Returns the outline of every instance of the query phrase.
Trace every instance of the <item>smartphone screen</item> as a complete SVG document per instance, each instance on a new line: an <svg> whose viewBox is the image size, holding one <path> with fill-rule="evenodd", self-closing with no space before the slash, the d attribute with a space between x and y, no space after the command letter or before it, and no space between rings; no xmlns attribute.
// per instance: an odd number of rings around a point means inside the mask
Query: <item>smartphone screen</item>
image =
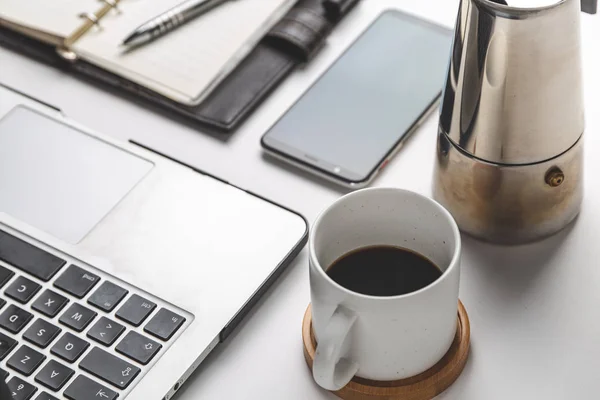
<svg viewBox="0 0 600 400"><path fill-rule="evenodd" d="M264 147L278 154L319 170L349 183L357 183L368 179L419 119L436 101L442 89L448 62L452 33L447 29L400 12L390 10L383 13L375 21L267 133L262 140Z"/></svg>

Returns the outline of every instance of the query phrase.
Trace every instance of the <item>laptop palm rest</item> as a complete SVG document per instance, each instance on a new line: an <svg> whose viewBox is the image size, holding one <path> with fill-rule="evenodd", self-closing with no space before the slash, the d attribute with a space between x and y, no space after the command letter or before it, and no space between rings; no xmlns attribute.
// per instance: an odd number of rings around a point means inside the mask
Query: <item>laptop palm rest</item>
<svg viewBox="0 0 600 400"><path fill-rule="evenodd" d="M16 107L0 121L0 210L25 223L72 244L76 244L84 238L88 232L110 212L119 202L153 167L152 163L91 136L59 121L24 107Z"/></svg>

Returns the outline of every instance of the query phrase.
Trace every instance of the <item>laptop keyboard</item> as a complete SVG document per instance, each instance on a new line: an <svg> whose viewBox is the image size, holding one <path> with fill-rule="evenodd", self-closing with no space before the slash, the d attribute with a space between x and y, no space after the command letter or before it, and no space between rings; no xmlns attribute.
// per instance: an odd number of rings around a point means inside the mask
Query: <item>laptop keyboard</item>
<svg viewBox="0 0 600 400"><path fill-rule="evenodd" d="M170 346L187 322L183 311L169 305L162 306L160 300L81 263L77 265L32 244L0 230L0 379L6 380L14 400L55 400L59 398L74 400L111 400L124 397Z"/></svg>

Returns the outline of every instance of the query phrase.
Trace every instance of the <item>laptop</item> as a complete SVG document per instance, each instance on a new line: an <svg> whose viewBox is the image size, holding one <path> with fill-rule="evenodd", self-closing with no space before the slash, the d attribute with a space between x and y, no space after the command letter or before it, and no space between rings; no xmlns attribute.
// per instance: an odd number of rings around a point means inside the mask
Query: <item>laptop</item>
<svg viewBox="0 0 600 400"><path fill-rule="evenodd" d="M207 355L224 340L248 310L307 242L307 223L300 215L251 193L130 143L120 143L84 128L52 108L0 87L0 381L5 380L14 399L127 400L170 399Z"/></svg>

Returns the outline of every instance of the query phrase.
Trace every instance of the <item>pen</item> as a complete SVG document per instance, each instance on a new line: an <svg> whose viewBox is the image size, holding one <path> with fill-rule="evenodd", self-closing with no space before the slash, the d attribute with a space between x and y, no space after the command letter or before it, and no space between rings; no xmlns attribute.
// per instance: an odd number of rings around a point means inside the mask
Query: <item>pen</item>
<svg viewBox="0 0 600 400"><path fill-rule="evenodd" d="M187 0L139 26L122 42L122 45L133 47L144 44L177 28L192 19L199 16L224 3L230 0Z"/></svg>

